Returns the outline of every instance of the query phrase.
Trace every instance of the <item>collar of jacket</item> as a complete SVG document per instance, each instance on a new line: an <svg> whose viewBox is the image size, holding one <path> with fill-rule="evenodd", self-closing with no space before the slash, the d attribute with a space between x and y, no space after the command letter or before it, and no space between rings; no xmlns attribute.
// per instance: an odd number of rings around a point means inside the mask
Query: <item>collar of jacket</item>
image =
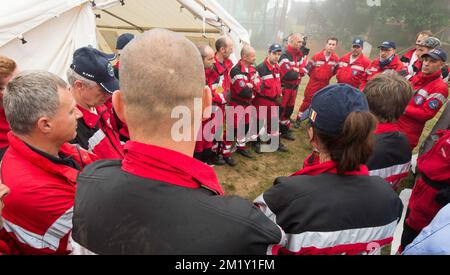
<svg viewBox="0 0 450 275"><path fill-rule="evenodd" d="M107 111L107 107L104 105L102 105L98 107L96 107L97 114L93 113L79 105L77 105L78 108L83 115L83 119L88 127L92 129L93 128L96 126L98 126L98 122L101 118L103 114Z"/></svg>
<svg viewBox="0 0 450 275"><path fill-rule="evenodd" d="M292 176L304 175L315 176L320 174L327 173L337 174L337 163L333 161L329 161L327 162L321 163L319 164L306 167L293 174ZM358 175L369 176L369 171L368 167L364 165L360 165L359 171L348 172L344 174L347 175Z"/></svg>
<svg viewBox="0 0 450 275"><path fill-rule="evenodd" d="M8 132L8 140L11 148L13 149L35 166L38 166L45 171L49 173L61 176L65 178L74 185L76 183L76 179L80 171L78 170L62 164L56 164L52 162L48 159L41 155L35 152L22 141L11 132ZM67 156L73 156L76 161L78 158L72 155L72 146L68 144L63 144L60 149L60 154ZM77 161L77 162L82 168L82 165Z"/></svg>
<svg viewBox="0 0 450 275"><path fill-rule="evenodd" d="M238 63L241 69L241 72L245 74L253 74L256 70L253 65L250 65L248 68L248 73L246 69L246 68L243 63L242 58Z"/></svg>
<svg viewBox="0 0 450 275"><path fill-rule="evenodd" d="M10 127L8 122L7 121L5 111L3 107L1 105L0 108L0 148L4 148L8 146L8 141L7 134L10 130Z"/></svg>
<svg viewBox="0 0 450 275"><path fill-rule="evenodd" d="M397 123L378 123L377 128L375 132L375 134L381 134L385 133L396 132L400 131L399 127Z"/></svg>
<svg viewBox="0 0 450 275"><path fill-rule="evenodd" d="M224 59L224 62L222 64L218 61L217 56L217 52L214 58L215 60L215 65L216 69L220 75L221 74L222 74L228 70L228 71L231 70L231 69L233 65L232 61L228 58L229 59Z"/></svg>
<svg viewBox="0 0 450 275"><path fill-rule="evenodd" d="M224 193L219 183L216 175L213 169L207 165L195 159L174 151L164 148L132 141L129 141L125 146L125 157L122 163L122 170L134 175L145 178L164 182L170 184L193 189L204 188L209 190L219 195L223 195Z"/></svg>
<svg viewBox="0 0 450 275"><path fill-rule="evenodd" d="M413 79L413 86L417 87L418 86L423 86L441 77L442 73L441 70L438 70L438 71L434 73L429 75L425 75L423 72L419 72L419 73L415 79Z"/></svg>
<svg viewBox="0 0 450 275"><path fill-rule="evenodd" d="M268 70L274 73L277 73L279 69L279 65L276 63L273 65L271 65L267 57L264 61L265 65L267 66Z"/></svg>
<svg viewBox="0 0 450 275"><path fill-rule="evenodd" d="M293 48L292 46L288 45L287 50L289 54L291 54L294 58L301 59L303 56L302 52L298 49Z"/></svg>

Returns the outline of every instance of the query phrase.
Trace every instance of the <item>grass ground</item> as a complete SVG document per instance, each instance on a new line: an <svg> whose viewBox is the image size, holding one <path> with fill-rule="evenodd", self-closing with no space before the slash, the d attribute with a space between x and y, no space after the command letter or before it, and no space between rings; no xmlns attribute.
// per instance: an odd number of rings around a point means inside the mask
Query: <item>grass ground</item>
<svg viewBox="0 0 450 275"><path fill-rule="evenodd" d="M311 153L311 148L305 129L295 129L294 135L297 141L282 141L289 149L290 153L275 153L259 155L254 159L250 160L244 158L237 154L232 155L239 162L237 166L233 168L228 166L218 167L215 168L221 183L227 195L237 195L252 200L269 188L277 177L284 176L288 176L297 171L302 167L304 159ZM303 95L308 79L304 78L300 88L294 115L295 116L303 99ZM423 133L422 140L426 137L441 114L435 118L428 122ZM411 176L403 182L399 191L400 192L405 188L411 188L413 185L413 177ZM262 61L262 58L257 59Z"/></svg>

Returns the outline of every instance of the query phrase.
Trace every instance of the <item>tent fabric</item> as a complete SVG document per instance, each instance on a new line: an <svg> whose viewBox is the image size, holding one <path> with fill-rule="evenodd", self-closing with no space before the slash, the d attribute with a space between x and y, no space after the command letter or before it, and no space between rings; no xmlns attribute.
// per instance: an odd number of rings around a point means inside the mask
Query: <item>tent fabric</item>
<svg viewBox="0 0 450 275"><path fill-rule="evenodd" d="M235 61L243 43L249 43L248 32L214 0L127 0L123 1L115 0L19 0L3 6L0 12L0 54L13 59L17 62L21 70L39 69L47 70L65 78L66 71L71 62L73 52L78 48L90 45L96 46L103 45L110 51L114 50L111 42L121 33L129 31L139 33L140 29L131 31L135 26L146 28L165 28L180 32L191 38L195 36L202 38L204 30L207 38L216 37L221 34L229 34L235 42Z"/></svg>

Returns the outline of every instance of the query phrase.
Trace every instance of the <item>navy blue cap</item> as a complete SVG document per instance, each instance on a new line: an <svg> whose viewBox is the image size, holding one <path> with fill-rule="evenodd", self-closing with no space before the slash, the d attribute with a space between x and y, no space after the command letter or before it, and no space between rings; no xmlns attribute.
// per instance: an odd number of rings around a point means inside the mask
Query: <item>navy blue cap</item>
<svg viewBox="0 0 450 275"><path fill-rule="evenodd" d="M73 61L70 67L78 74L89 80L93 81L100 85L105 91L111 94L115 91L119 89L119 81L115 77L113 68L109 60L105 57L103 53L91 47L84 47L75 51L73 57Z"/></svg>
<svg viewBox="0 0 450 275"><path fill-rule="evenodd" d="M129 33L125 33L121 35L120 35L117 40L116 47L117 50L123 50L128 43L132 40L133 40L135 36L133 34Z"/></svg>
<svg viewBox="0 0 450 275"><path fill-rule="evenodd" d="M355 112L368 112L369 108L366 96L359 90L347 84L335 84L322 89L313 97L311 105L309 109L309 119L312 126L327 133L334 134L338 134L342 132L345 121L350 113Z"/></svg>
<svg viewBox="0 0 450 275"><path fill-rule="evenodd" d="M396 43L391 41L384 41L378 48L388 49L393 48L391 49L396 49Z"/></svg>
<svg viewBox="0 0 450 275"><path fill-rule="evenodd" d="M269 53L278 52L282 52L283 50L282 46L280 44L276 43L274 44L272 44L269 49Z"/></svg>
<svg viewBox="0 0 450 275"><path fill-rule="evenodd" d="M436 48L438 49L434 49L423 55L422 54L422 58L429 57L433 58L434 59L441 60L445 62L447 61L447 53L441 48Z"/></svg>
<svg viewBox="0 0 450 275"><path fill-rule="evenodd" d="M352 41L352 46L356 45L361 47L362 49L364 45L364 41L361 39L357 38Z"/></svg>

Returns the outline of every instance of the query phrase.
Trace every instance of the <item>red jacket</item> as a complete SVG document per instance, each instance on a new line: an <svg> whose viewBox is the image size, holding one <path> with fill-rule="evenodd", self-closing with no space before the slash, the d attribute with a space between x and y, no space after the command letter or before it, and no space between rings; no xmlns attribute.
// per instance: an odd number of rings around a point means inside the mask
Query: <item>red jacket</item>
<svg viewBox="0 0 450 275"><path fill-rule="evenodd" d="M224 70L220 70L224 68L220 66L218 67L216 66L211 69L205 69L206 85L210 88L212 95L212 103L215 105L223 105L227 103L226 94L226 88L224 78L225 80Z"/></svg>
<svg viewBox="0 0 450 275"><path fill-rule="evenodd" d="M261 78L262 82L261 89L260 93L257 93L256 97L260 97L265 98L270 100L274 100L281 95L281 78L279 65L274 63L273 67L266 58L262 64L258 65L257 70Z"/></svg>
<svg viewBox="0 0 450 275"><path fill-rule="evenodd" d="M120 140L119 135L113 128L111 124L110 113L105 105L96 108L97 115L91 112L78 105L78 107L84 116L78 120L77 136L73 143L78 144L83 148L97 155L101 159L123 159L124 154L123 147Z"/></svg>
<svg viewBox="0 0 450 275"><path fill-rule="evenodd" d="M76 179L80 171L63 164L55 164L45 157L35 152L27 145L10 132L8 136L10 146L4 157L1 167L1 181L10 188L10 194L4 198L5 207L2 212L5 224L0 233L0 239L9 245L10 253L25 254L67 254L71 251L67 251L68 238L71 231ZM96 160L96 156L89 153L80 148L77 149L74 145L64 144L61 148L60 154L71 157L82 168Z"/></svg>
<svg viewBox="0 0 450 275"><path fill-rule="evenodd" d="M223 64L219 62L216 54L215 59L214 69L221 77L220 81L221 85L216 87L217 88L221 86L223 89L223 93L225 96L225 99L227 94L230 91L231 87L231 81L230 72L233 67L233 62L229 59L225 59L223 63ZM220 88L217 92L221 92Z"/></svg>
<svg viewBox="0 0 450 275"><path fill-rule="evenodd" d="M450 129L438 132L439 139L433 148L418 159L418 168L421 173L412 192L409 204L409 214L406 220L407 225L418 233L430 223L435 216L444 205L437 201L436 199L440 191L450 190Z"/></svg>
<svg viewBox="0 0 450 275"><path fill-rule="evenodd" d="M254 67L250 65L247 69L242 63L241 59L236 66L232 68L230 75L231 79L231 97L232 101L240 105L250 105L256 94L260 92L261 84L262 84L261 79L258 73ZM247 87L250 83L254 87L252 88Z"/></svg>
<svg viewBox="0 0 450 275"><path fill-rule="evenodd" d="M378 58L372 62L372 63L368 70L366 70L366 78L364 79L360 89L363 90L368 81L376 75L388 70L393 70L399 73L400 75L407 76L407 69L398 56L399 55L395 55L394 59L387 65L383 67L380 64L380 59Z"/></svg>
<svg viewBox="0 0 450 275"><path fill-rule="evenodd" d="M300 50L294 49L289 46L283 53L280 58L279 64L280 68L281 78L282 87L292 89L299 86L301 82L301 78L308 72L306 68L308 63L308 57L303 55L303 54ZM292 79L286 76L293 73L297 73L298 74L296 79Z"/></svg>
<svg viewBox="0 0 450 275"><path fill-rule="evenodd" d="M114 108L112 102L112 97L105 102L105 106L107 107L109 113L110 119L110 123L113 129L116 133L119 133L121 139L125 140L129 140L130 138L127 125L119 119L117 115L114 110Z"/></svg>
<svg viewBox="0 0 450 275"><path fill-rule="evenodd" d="M411 148L415 148L418 144L421 135L426 122L436 116L436 115L447 100L448 94L448 87L441 77L441 70L432 75L425 75L421 72L412 78L411 80L413 88L416 92L406 109L404 114L399 121L400 130L406 135L410 144Z"/></svg>
<svg viewBox="0 0 450 275"><path fill-rule="evenodd" d="M336 73L338 65L339 58L334 52L327 61L324 50L313 56L307 67L310 78L310 81L324 83L328 85L331 79Z"/></svg>
<svg viewBox="0 0 450 275"><path fill-rule="evenodd" d="M10 131L10 127L8 121L7 121L4 108L1 105L0 108L0 149L3 148L7 147L9 145L7 137L7 133Z"/></svg>
<svg viewBox="0 0 450 275"><path fill-rule="evenodd" d="M338 83L342 83L350 85L356 88L359 88L366 77L366 70L370 67L371 63L370 59L363 54L360 55L354 62L350 64L350 60L353 53L348 53L342 57L339 61L339 67L337 73L337 79Z"/></svg>

